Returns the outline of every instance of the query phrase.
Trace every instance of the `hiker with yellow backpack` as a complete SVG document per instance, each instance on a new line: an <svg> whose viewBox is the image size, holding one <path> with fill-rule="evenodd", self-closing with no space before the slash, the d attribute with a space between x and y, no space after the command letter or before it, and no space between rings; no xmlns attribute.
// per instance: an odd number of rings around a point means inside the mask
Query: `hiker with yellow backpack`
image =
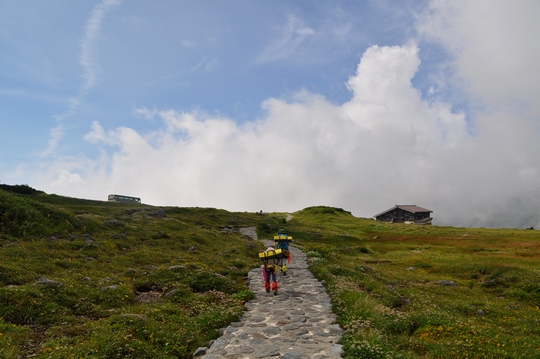
<svg viewBox="0 0 540 359"><path fill-rule="evenodd" d="M263 262L262 268L265 285L265 289L268 294L271 288L274 295L277 295L278 288L277 275L278 270L279 258L283 255L281 249L276 250L273 246L269 246L264 252L259 253L259 257Z"/></svg>
<svg viewBox="0 0 540 359"><path fill-rule="evenodd" d="M283 228L278 231L278 235L274 236L275 249L281 249L283 254L278 261L278 265L283 275L287 275L287 263L291 264L292 256L289 250L289 243L292 242L292 236L288 236Z"/></svg>

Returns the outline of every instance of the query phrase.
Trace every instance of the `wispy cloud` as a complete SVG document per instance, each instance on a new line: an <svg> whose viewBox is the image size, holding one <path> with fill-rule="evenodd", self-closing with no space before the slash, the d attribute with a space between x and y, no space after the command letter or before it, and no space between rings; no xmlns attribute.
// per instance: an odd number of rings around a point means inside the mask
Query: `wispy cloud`
<svg viewBox="0 0 540 359"><path fill-rule="evenodd" d="M121 4L121 0L103 0L103 2L95 7L86 23L84 36L81 45L81 53L79 58L79 62L83 67L83 82L80 89L79 96L83 96L89 92L96 84L100 69L98 61L98 52L96 46L104 19L111 6L117 5Z"/></svg>
<svg viewBox="0 0 540 359"><path fill-rule="evenodd" d="M192 73L197 71L201 71L204 75L210 73L215 70L216 67L218 62L218 59L213 59L215 60L209 61L205 56L201 61L194 66L191 70Z"/></svg>
<svg viewBox="0 0 540 359"><path fill-rule="evenodd" d="M286 25L282 29L280 37L267 46L266 46L257 59L258 62L273 62L287 57L295 53L300 46L304 43L307 38L316 35L316 32L312 28L305 26L301 20L294 15L289 15Z"/></svg>
<svg viewBox="0 0 540 359"><path fill-rule="evenodd" d="M153 120L158 114L158 110L154 108L154 109L151 110L145 107L136 107L138 108L133 108L132 113L133 111L134 116L141 118L145 118L151 120Z"/></svg>
<svg viewBox="0 0 540 359"><path fill-rule="evenodd" d="M103 0L100 4L96 5L85 25L83 37L81 41L81 51L79 57L79 63L83 69L82 82L79 87L77 94L70 99L70 106L64 113L53 116L59 123L75 115L82 100L97 84L100 71L98 59L98 51L96 45L100 35L103 22L110 8L120 4L122 0ZM51 137L48 147L41 155L44 156L49 155L57 146L63 135L63 131L57 130L63 128L60 124L51 131Z"/></svg>

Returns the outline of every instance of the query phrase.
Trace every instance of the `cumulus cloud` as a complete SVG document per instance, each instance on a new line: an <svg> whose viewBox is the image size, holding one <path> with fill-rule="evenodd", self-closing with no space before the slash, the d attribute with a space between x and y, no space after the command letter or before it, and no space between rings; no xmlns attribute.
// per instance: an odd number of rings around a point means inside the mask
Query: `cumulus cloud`
<svg viewBox="0 0 540 359"><path fill-rule="evenodd" d="M474 111L467 115L453 109L453 104L434 97L435 90L423 95L411 82L421 65L418 45L414 42L400 46L373 46L367 49L347 83L352 98L343 104L334 104L319 95L303 91L288 100L271 98L262 103L265 114L259 120L239 123L230 118L201 111L139 110L139 115L152 116L161 121L159 127L148 133L140 133L130 128L105 129L96 121L85 139L102 150L99 158L54 162L39 188L61 190L63 194L105 200L108 193L118 193L142 197L144 203L160 205L216 207L236 211L294 211L313 205L329 205L351 210L356 216L370 217L396 204L416 204L434 211L435 224L506 227L540 225L540 143L536 99L539 87L530 80L539 71L526 56L536 56L538 44L521 47L510 40L519 36L529 36L538 26L530 21L535 3L521 2L518 10L508 8L503 1L491 2L490 11L484 11L486 2L440 1L432 1L428 11L419 18L418 27L424 40L441 43L452 56L456 74L468 87L464 88ZM286 54L297 39L311 34L293 20L283 42L274 44L277 53ZM487 33L496 19L501 33ZM510 27L522 14L525 18L517 30ZM513 53L495 59L508 49Z"/></svg>
<svg viewBox="0 0 540 359"><path fill-rule="evenodd" d="M262 105L267 114L260 120L240 125L230 119L200 112L182 113L170 110L158 112L163 124L161 128L144 136L129 128L120 128L106 132L96 121L85 139L93 143L102 143L117 148L108 160L111 169L99 181L112 183L109 191L126 192L140 196L148 203L188 206L208 206L239 210L296 210L311 205L323 204L340 206L352 210L358 215L369 216L401 200L405 196L426 200L432 194L422 194L431 179L423 174L436 170L439 153L447 151L470 138L462 114L453 114L445 104L427 104L410 82L420 64L416 45L412 44L404 47L371 47L363 56L356 74L349 79L348 86L353 95L352 100L338 107L318 95L302 91L289 101L269 99Z"/></svg>
<svg viewBox="0 0 540 359"><path fill-rule="evenodd" d="M436 42L444 46L454 57L454 65L456 70L469 85L469 89L474 95L479 96L490 106L528 106L536 112L540 111L540 105L536 100L540 95L540 88L537 80L540 76L540 69L537 64L537 60L540 56L540 43L536 40L540 35L540 24L537 20L537 15L540 11L540 2L527 0L510 2L504 0L482 1L452 0L437 0L431 2L427 11L420 15L417 27L419 31L427 40Z"/></svg>

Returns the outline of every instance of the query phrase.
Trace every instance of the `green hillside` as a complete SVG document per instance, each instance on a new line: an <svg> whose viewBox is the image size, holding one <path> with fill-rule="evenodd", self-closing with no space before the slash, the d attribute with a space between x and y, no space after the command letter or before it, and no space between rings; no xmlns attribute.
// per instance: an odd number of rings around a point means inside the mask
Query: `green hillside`
<svg viewBox="0 0 540 359"><path fill-rule="evenodd" d="M52 195L22 187L5 186L0 189L0 358L189 358L195 349L218 337L218 330L239 319L244 310L243 303L254 295L246 287L246 274L259 264L257 254L264 246L240 235L239 228L256 226L260 238L270 238L282 226L295 240L295 244L307 252L311 270L327 287L340 325L347 331L342 341L348 358L540 358L539 316L540 294L540 234L534 230L461 228L388 224L355 217L342 208L310 207L291 214L293 219L286 221L286 213L239 213L210 208L155 207L146 205L85 200Z"/></svg>

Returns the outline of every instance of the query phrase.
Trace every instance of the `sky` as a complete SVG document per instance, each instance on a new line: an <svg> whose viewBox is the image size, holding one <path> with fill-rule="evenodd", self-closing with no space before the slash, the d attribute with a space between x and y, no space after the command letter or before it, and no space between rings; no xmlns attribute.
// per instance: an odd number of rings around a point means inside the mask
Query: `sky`
<svg viewBox="0 0 540 359"><path fill-rule="evenodd" d="M324 205L342 208L367 219L398 204L413 204L432 210L433 225L523 228L540 227L540 27L540 2L533 0L356 0L252 1L242 0L198 1L86 0L0 1L0 183L25 184L48 193L104 201L110 193L140 197L143 203L157 206L208 207L237 211L294 212L310 206Z"/></svg>

